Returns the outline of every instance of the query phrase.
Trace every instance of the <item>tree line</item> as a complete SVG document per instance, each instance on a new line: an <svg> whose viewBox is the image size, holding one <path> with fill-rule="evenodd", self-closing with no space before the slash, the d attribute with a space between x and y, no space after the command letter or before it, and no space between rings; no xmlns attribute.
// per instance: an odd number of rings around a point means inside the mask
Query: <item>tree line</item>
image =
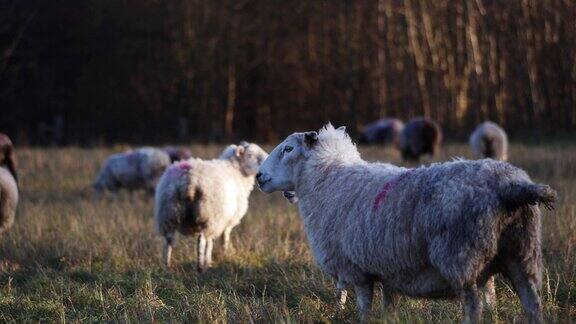
<svg viewBox="0 0 576 324"><path fill-rule="evenodd" d="M385 116L405 119L422 115L436 119L446 132L462 137L481 121L488 119L501 123L512 135L540 135L574 132L576 125L576 2L561 0L475 0L465 1L389 0L341 1L201 0L3 0L0 4L0 105L0 129L22 142L43 144L51 141L60 144L130 141L137 142L249 140L274 141L295 130L315 129L327 121L345 125L355 134L366 123Z"/></svg>

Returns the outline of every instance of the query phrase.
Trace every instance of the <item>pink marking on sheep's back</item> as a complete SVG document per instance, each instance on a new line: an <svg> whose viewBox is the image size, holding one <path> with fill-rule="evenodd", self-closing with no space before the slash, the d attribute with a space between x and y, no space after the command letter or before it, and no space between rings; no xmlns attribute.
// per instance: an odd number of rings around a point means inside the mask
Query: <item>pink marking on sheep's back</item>
<svg viewBox="0 0 576 324"><path fill-rule="evenodd" d="M167 171L169 176L174 177L178 177L188 172L192 169L192 165L189 161L183 160L185 161L180 161L173 164Z"/></svg>
<svg viewBox="0 0 576 324"><path fill-rule="evenodd" d="M192 165L189 161L183 160L185 161L180 161L175 164L175 166L181 170L186 171L188 171L192 169Z"/></svg>
<svg viewBox="0 0 576 324"><path fill-rule="evenodd" d="M390 181L384 184L382 188L378 193L374 201L373 210L376 211L389 193L393 190L396 185L397 185L407 176L414 170L412 169L409 170L397 176Z"/></svg>

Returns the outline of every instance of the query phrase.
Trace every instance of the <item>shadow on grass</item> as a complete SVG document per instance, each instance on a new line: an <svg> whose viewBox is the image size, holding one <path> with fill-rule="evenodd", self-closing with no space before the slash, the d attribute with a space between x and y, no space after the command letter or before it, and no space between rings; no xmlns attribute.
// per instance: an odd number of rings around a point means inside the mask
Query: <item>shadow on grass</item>
<svg viewBox="0 0 576 324"><path fill-rule="evenodd" d="M221 291L225 293L233 293L241 298L265 298L276 303L286 303L287 308L295 308L304 297L316 299L317 298L325 302L331 302L334 298L333 292L326 288L326 282L318 279L318 273L316 269L312 269L310 265L302 262L280 261L273 259L268 259L256 266L251 266L228 260L219 262L213 267L202 273L197 272L195 262L186 262L176 269L174 275L183 279L186 286L190 288L199 288L206 291Z"/></svg>

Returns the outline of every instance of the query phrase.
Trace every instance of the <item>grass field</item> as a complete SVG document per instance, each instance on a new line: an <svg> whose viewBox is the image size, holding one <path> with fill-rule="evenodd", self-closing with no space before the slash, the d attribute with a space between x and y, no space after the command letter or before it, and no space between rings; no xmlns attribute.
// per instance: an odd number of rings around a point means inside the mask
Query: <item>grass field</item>
<svg viewBox="0 0 576 324"><path fill-rule="evenodd" d="M233 231L232 240L237 253L225 258L216 244L215 267L200 275L195 270L195 239L178 237L174 256L175 268L168 272L161 264L161 239L153 232L153 201L143 196L134 196L124 193L115 198L94 199L89 186L104 158L121 147L103 149L22 149L17 151L21 181L21 198L15 226L0 238L0 321L28 322L35 321L117 321L140 322L193 321L216 322L280 322L357 321L353 294L344 311L335 308L334 284L317 269L311 255L297 210L278 194L267 196L256 189L252 194L250 208L241 225ZM543 213L543 246L545 261L544 283L541 290L545 320L551 322L576 322L576 144L532 146L512 145L511 162L525 169L536 181L549 184L561 194L556 210ZM459 302L421 300L401 298L396 314L388 315L381 312L377 295L374 307L375 320L391 322L453 322L462 319ZM498 307L495 313L484 315L487 321L509 322L520 320L521 310L519 302L506 282L497 282ZM399 162L397 152L377 148L362 148L364 159ZM468 146L453 144L444 148L436 160L447 160L454 156L469 156ZM215 157L222 148L215 146L192 146L194 156Z"/></svg>

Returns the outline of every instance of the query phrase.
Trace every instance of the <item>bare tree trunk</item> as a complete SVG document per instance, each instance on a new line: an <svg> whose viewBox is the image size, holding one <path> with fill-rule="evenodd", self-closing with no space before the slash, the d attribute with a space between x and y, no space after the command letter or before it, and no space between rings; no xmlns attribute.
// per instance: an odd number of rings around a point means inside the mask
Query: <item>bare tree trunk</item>
<svg viewBox="0 0 576 324"><path fill-rule="evenodd" d="M230 23L229 55L228 69L227 72L228 76L227 89L227 100L225 116L225 131L224 129L225 136L228 140L232 140L236 99L236 57L237 35L237 19L233 0L229 2Z"/></svg>
<svg viewBox="0 0 576 324"><path fill-rule="evenodd" d="M417 78L422 101L423 115L429 117L431 112L430 97L427 86L425 64L425 57L418 36L418 22L416 21L416 17L414 5L412 1L407 1L406 6L406 17L408 24L409 43L413 53L417 70Z"/></svg>
<svg viewBox="0 0 576 324"><path fill-rule="evenodd" d="M387 44L385 43L386 35L386 0L377 0L377 20L378 40L376 44L377 48L377 85L376 89L377 93L377 100L379 112L379 118L386 116L386 109L388 93L386 75L386 48Z"/></svg>

